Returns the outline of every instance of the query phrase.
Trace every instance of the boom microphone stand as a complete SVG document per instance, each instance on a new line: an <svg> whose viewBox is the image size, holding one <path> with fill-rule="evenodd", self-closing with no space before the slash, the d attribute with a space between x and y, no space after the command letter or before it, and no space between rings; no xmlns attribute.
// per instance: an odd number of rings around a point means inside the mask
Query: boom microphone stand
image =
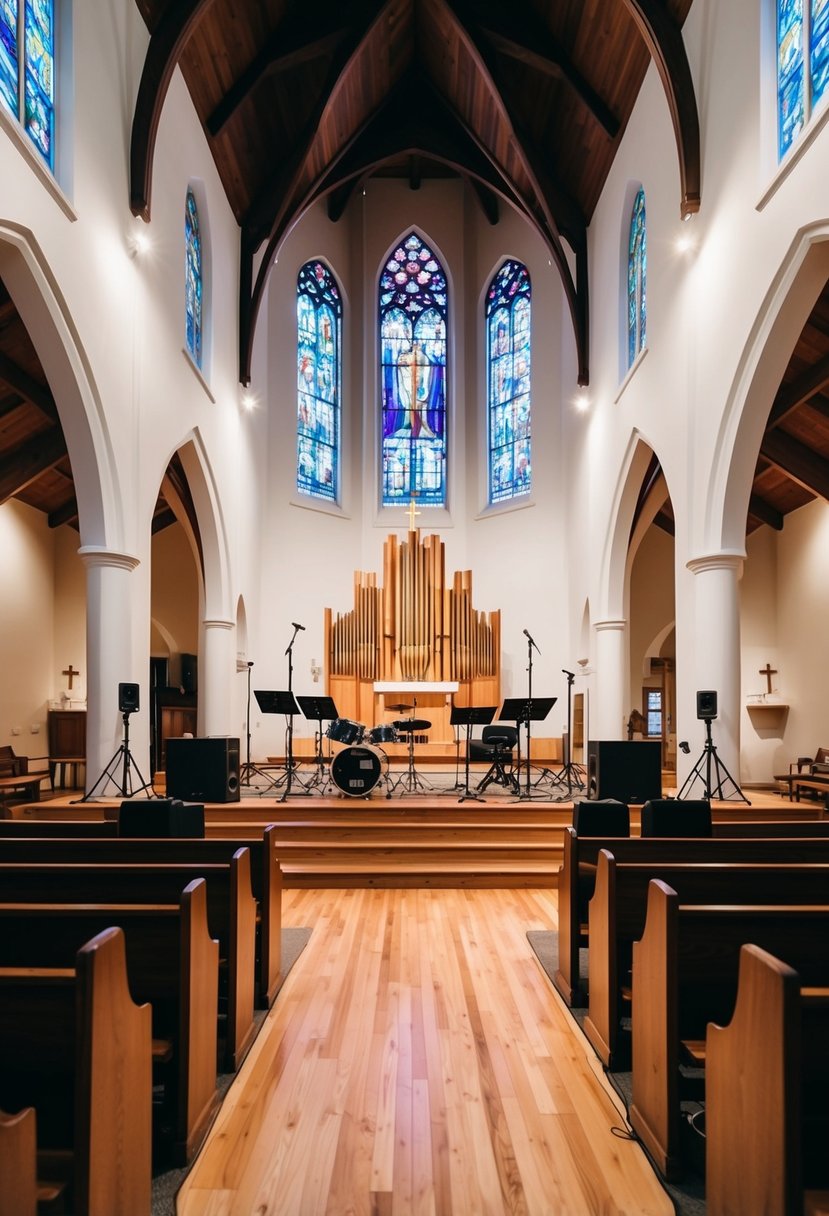
<svg viewBox="0 0 829 1216"><path fill-rule="evenodd" d="M253 783L251 779L253 774L262 777L267 783L273 783L270 775L251 762L251 731L250 726L251 688L251 674L254 663L248 660L247 667L247 696L246 719L246 762L241 766L240 775L240 785L250 787Z"/></svg>
<svg viewBox="0 0 829 1216"><path fill-rule="evenodd" d="M574 785L580 790L585 790L585 783L583 779L585 771L582 767L572 761L572 689L576 674L562 668L562 672L567 678L567 695L568 699L567 728L567 751L566 762L555 778L555 785L567 785L567 799L571 801ZM559 800L564 800L566 795L562 794Z"/></svg>
<svg viewBox="0 0 829 1216"><path fill-rule="evenodd" d="M286 769L286 786L279 801L284 802L291 793L294 766L293 753L293 714L289 714L287 732ZM288 694L292 696L293 647L298 632L305 629L302 625L292 622L294 633L285 653L288 659ZM299 780L304 795L309 795L311 791Z"/></svg>

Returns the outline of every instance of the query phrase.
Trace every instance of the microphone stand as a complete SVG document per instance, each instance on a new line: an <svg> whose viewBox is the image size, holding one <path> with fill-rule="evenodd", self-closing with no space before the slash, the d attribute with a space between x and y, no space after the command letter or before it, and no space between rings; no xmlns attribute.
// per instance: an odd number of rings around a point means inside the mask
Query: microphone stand
<svg viewBox="0 0 829 1216"><path fill-rule="evenodd" d="M289 713L287 731L286 766L286 786L279 801L284 802L291 793L294 763L293 758L293 715ZM288 692L292 694L292 677L293 665L292 656L294 643L301 626L293 624L294 633L285 652L288 659ZM308 789L304 789L304 793L308 793Z"/></svg>
<svg viewBox="0 0 829 1216"><path fill-rule="evenodd" d="M246 760L240 773L240 784L245 785L250 784L250 777L253 770L253 766L251 762L251 741L250 718L251 680L251 674L253 662L248 660L247 667L247 695L246 718Z"/></svg>
<svg viewBox="0 0 829 1216"><path fill-rule="evenodd" d="M526 774L526 798L531 798L531 728L532 706L532 691L533 647L538 648L527 629L523 629L528 641L528 694L526 720L527 739Z"/></svg>

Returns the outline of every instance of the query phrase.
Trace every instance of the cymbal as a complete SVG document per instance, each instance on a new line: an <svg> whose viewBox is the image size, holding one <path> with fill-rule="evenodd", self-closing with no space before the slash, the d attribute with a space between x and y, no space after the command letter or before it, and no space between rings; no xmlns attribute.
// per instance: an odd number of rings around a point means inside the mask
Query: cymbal
<svg viewBox="0 0 829 1216"><path fill-rule="evenodd" d="M385 707L387 710L404 713L412 709L414 706L407 704L397 704L391 705Z"/></svg>
<svg viewBox="0 0 829 1216"><path fill-rule="evenodd" d="M403 720L398 720L393 723L394 727L401 733L415 733L427 730L433 725L430 721L419 719L407 719Z"/></svg>

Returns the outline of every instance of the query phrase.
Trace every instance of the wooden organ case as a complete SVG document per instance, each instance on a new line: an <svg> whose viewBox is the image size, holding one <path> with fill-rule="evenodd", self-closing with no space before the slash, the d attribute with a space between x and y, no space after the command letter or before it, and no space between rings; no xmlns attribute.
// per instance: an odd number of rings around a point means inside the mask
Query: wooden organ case
<svg viewBox="0 0 829 1216"><path fill-rule="evenodd" d="M407 716L390 706L416 702L415 716L432 721L427 740L432 744L451 745L455 739L450 722L451 700L439 685L456 681L455 705L462 706L500 704L500 612L482 613L473 608L471 571L455 572L450 586L446 578L444 544L436 534L421 538L419 529L409 531L405 541L390 533L384 545L382 587L373 572L355 571L353 609L341 614L325 608L325 640L329 694L334 700L340 715L370 726ZM398 685L397 691L376 692L376 683Z"/></svg>

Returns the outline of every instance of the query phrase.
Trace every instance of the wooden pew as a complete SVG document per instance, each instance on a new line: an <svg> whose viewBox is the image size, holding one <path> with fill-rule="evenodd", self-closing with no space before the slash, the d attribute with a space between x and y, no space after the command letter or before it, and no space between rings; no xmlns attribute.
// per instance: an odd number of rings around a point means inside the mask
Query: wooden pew
<svg viewBox="0 0 829 1216"><path fill-rule="evenodd" d="M36 819L28 817L19 819L0 819L0 838L76 837L83 836L116 838L118 825L116 821L94 820L84 820Z"/></svg>
<svg viewBox="0 0 829 1216"><path fill-rule="evenodd" d="M219 998L224 1034L226 1067L232 1071L239 1067L255 1037L254 1011L256 915L256 905L251 892L250 853L246 847L235 851L231 863L76 863L0 862L0 897L4 902L45 903L52 901L63 903L176 903L183 888L197 876L207 879L207 916L211 936L219 939L221 965Z"/></svg>
<svg viewBox="0 0 829 1216"><path fill-rule="evenodd" d="M684 1043L704 1043L707 1022L729 1022L736 998L740 946L751 942L776 955L785 954L807 985L822 984L829 975L829 906L731 905L681 905L677 893L661 880L650 881L645 932L633 948L632 1091L629 1122L659 1171L670 1180L682 1174L680 1142L680 1064Z"/></svg>
<svg viewBox="0 0 829 1216"><path fill-rule="evenodd" d="M175 903L36 903L30 902L0 903L0 966L64 967L70 964L79 945L109 926L117 925L125 936L129 987L135 998L152 1006L153 1057L158 1077L164 1084L164 1105L158 1112L157 1141L162 1147L169 1140L173 1158L181 1165L193 1159L218 1108L217 1079L217 1017L219 948L208 932L206 883L202 878L191 881Z"/></svg>
<svg viewBox="0 0 829 1216"><path fill-rule="evenodd" d="M589 901L594 892L595 874L599 850L606 847L619 861L667 861L676 860L692 862L829 862L829 838L803 836L793 839L769 837L741 838L578 837L571 826L564 829L563 863L558 876L558 966L554 979L555 987L568 1005L581 1005L586 996L579 975L579 946L587 944L586 931Z"/></svg>
<svg viewBox="0 0 829 1216"><path fill-rule="evenodd" d="M36 1152L36 1114L33 1107L28 1107L11 1116L0 1110L0 1212L0 1216L37 1216L38 1190Z"/></svg>
<svg viewBox="0 0 829 1216"><path fill-rule="evenodd" d="M4 840L0 828L0 862L25 861L56 863L184 863L229 864L238 849L249 849L251 890L258 907L256 947L257 1006L269 1009L281 984L281 944L283 879L276 850L277 828L270 824L258 839L249 840L184 838L121 838L63 839L46 841L31 839L25 844L17 837L13 842Z"/></svg>
<svg viewBox="0 0 829 1216"><path fill-rule="evenodd" d="M796 970L754 945L744 945L740 953L738 989L733 1017L727 1026L708 1025L706 1044L706 1197L708 1216L751 1216L765 1212L788 1216L802 1216L810 1203L829 1201L829 1159L826 1152L829 1130L829 988L803 988ZM748 1170L734 1169L739 1162L751 1163ZM823 1195L808 1194L819 1187Z"/></svg>
<svg viewBox="0 0 829 1216"><path fill-rule="evenodd" d="M0 1103L7 1109L35 1108L40 1153L62 1158L68 1166L75 1216L149 1216L151 1208L151 1012L149 1006L135 1006L128 987L123 933L111 927L80 948L71 968L0 967Z"/></svg>
<svg viewBox="0 0 829 1216"><path fill-rule="evenodd" d="M796 837L818 837L829 836L829 818L813 819L791 819L776 821L713 821L712 826L712 835L717 838Z"/></svg>
<svg viewBox="0 0 829 1216"><path fill-rule="evenodd" d="M618 862L607 849L599 852L594 894L589 904L588 1011L583 1030L603 1062L610 1067L619 1066L620 1028L623 1006L622 990L628 984L633 944L644 932L650 879L660 878L678 893L683 905L696 903L761 904L796 904L829 902L829 863L808 864L690 863L676 862Z"/></svg>

